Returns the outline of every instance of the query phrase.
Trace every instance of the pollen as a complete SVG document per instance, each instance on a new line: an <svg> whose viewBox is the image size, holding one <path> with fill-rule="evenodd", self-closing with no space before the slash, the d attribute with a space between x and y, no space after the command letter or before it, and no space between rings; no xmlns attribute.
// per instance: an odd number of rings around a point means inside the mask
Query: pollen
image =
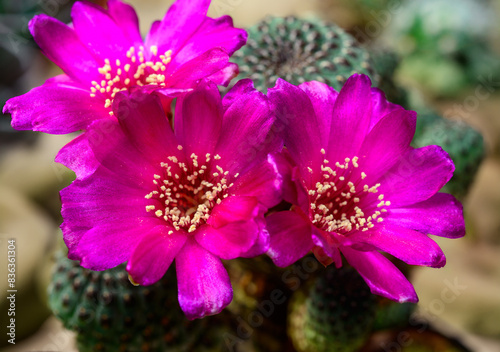
<svg viewBox="0 0 500 352"><path fill-rule="evenodd" d="M145 196L149 203L146 207L146 212L154 211L155 216L162 219L177 231L194 232L209 219L212 209L226 198L231 195L232 182L238 175L233 176L218 163L221 158L218 154L211 161L209 153L204 158L192 153L186 161L174 156L167 157L165 162L159 164L161 172L153 173L151 183L153 190ZM178 150L183 150L182 146L178 145Z"/></svg>
<svg viewBox="0 0 500 352"><path fill-rule="evenodd" d="M390 201L384 201L384 195L378 191L383 186L379 183L370 185L362 181L368 176L365 172L361 171L360 158L355 156L351 158L347 157L342 161L331 162L325 159L317 171L308 166L307 170L311 178L315 180L307 190L309 201L309 217L315 226L327 232L335 232L342 235L347 236L354 231L368 231L384 220L383 214L387 212L386 207L390 206ZM319 151L324 155L324 148Z"/></svg>
<svg viewBox="0 0 500 352"><path fill-rule="evenodd" d="M113 62L106 58L103 66L98 68L98 72L101 76L101 82L91 81L90 94L91 98L98 98L103 100L105 109L109 109L112 105L113 100L118 92L126 90L135 86L155 85L159 87L166 87L167 79L165 72L171 60L172 51L169 50L158 56L158 47L153 45L146 53L144 46L138 49L131 47L126 53L126 62L117 59ZM113 115L111 110L109 115Z"/></svg>

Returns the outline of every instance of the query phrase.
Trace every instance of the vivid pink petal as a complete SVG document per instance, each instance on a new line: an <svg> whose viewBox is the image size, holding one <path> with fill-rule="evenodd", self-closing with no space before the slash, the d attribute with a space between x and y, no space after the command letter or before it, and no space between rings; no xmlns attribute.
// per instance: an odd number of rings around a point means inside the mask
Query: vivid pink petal
<svg viewBox="0 0 500 352"><path fill-rule="evenodd" d="M453 162L445 151L440 146L429 146L416 149L411 148L386 174L386 175L378 181L381 183L381 191L391 202L392 206L399 207L418 203L426 200L435 194L449 181L453 174L454 168Z"/></svg>
<svg viewBox="0 0 500 352"><path fill-rule="evenodd" d="M459 238L465 236L465 224L463 216L463 208L460 202L452 195L443 193L438 193L428 199L422 202L400 208L391 209L390 214L384 221L388 224L392 224L404 227L428 234L450 238Z"/></svg>
<svg viewBox="0 0 500 352"><path fill-rule="evenodd" d="M373 128L366 137L357 156L360 157L364 171L368 176L370 180L376 180L398 162L401 157L410 149L410 144L415 132L416 117L416 113L401 109L393 111L382 118Z"/></svg>
<svg viewBox="0 0 500 352"><path fill-rule="evenodd" d="M371 96L373 112L372 113L372 119L370 125L370 130L379 122L381 118L395 110L401 109L401 106L388 102L384 92L377 88L371 88Z"/></svg>
<svg viewBox="0 0 500 352"><path fill-rule="evenodd" d="M311 225L304 217L292 211L282 211L270 215L266 217L268 231L270 235L270 247L267 253L278 267L285 267L292 264L305 255L311 250L313 246Z"/></svg>
<svg viewBox="0 0 500 352"><path fill-rule="evenodd" d="M206 18L198 29L176 56L173 61L175 63L188 61L196 57L214 47L221 47L230 55L231 55L245 44L248 36L246 31L242 29L234 28L232 19L228 16L224 16L216 19Z"/></svg>
<svg viewBox="0 0 500 352"><path fill-rule="evenodd" d="M313 231L312 240L315 246L313 249L313 252L317 259L324 265L328 265L333 261L338 269L342 266L342 261L339 249L340 242L335 233L329 233L313 227ZM320 247L323 250L319 250Z"/></svg>
<svg viewBox="0 0 500 352"><path fill-rule="evenodd" d="M259 233L255 242L253 246L246 251L242 252L240 256L246 258L252 258L266 253L269 248L270 242L270 236L267 230L266 226L266 222L263 216L262 217L258 217L254 220L257 224Z"/></svg>
<svg viewBox="0 0 500 352"><path fill-rule="evenodd" d="M102 7L88 2L77 1L72 8L71 14L74 28L80 40L96 57L100 57L104 62L104 58L111 60L122 59L126 51L135 44L124 32L119 26Z"/></svg>
<svg viewBox="0 0 500 352"><path fill-rule="evenodd" d="M220 259L201 247L193 240L187 242L176 258L176 267L178 283L178 291L179 301L181 308L189 319L201 318L208 315L217 314L231 302L233 294L230 281L229 276Z"/></svg>
<svg viewBox="0 0 500 352"><path fill-rule="evenodd" d="M436 242L431 239L425 234L394 225L387 225L381 224L370 231L360 232L355 233L348 237L346 242L357 243L359 242L371 245L377 249L384 251L394 256L411 265L418 265L435 267L439 268L445 265L446 261L444 254Z"/></svg>
<svg viewBox="0 0 500 352"><path fill-rule="evenodd" d="M169 65L167 70L171 75L168 80L167 83L169 87L175 87L181 89L190 88L197 84L199 80L216 73L220 70L224 69L227 67L229 60L229 55L222 49L218 48L214 48L209 50L197 57L177 67ZM173 72L169 71L175 69Z"/></svg>
<svg viewBox="0 0 500 352"><path fill-rule="evenodd" d="M87 83L90 90L90 82L95 79L99 79L98 68L100 65L88 49L80 40L74 29L71 28L57 20L44 14L36 15L30 22L29 27L30 31L33 36L35 41L40 47L45 55L71 77L83 83Z"/></svg>
<svg viewBox="0 0 500 352"><path fill-rule="evenodd" d="M295 164L292 159L286 148L283 148L282 152L273 154L272 157L274 161L282 180L282 196L284 200L292 204L299 204L298 199L298 191L296 183L293 179Z"/></svg>
<svg viewBox="0 0 500 352"><path fill-rule="evenodd" d="M56 162L60 163L75 172L77 178L81 179L85 178L94 173L99 166L100 165L93 153L88 140L85 135L80 135L64 146L58 153L55 159Z"/></svg>
<svg viewBox="0 0 500 352"><path fill-rule="evenodd" d="M335 102L338 96L338 92L324 83L313 81L311 82L306 82L298 86L300 87L308 96L313 106L315 113L317 122L319 126L319 130L321 131L321 143L325 148L328 144L331 123L334 110L333 110Z"/></svg>
<svg viewBox="0 0 500 352"><path fill-rule="evenodd" d="M159 98L154 95L146 94L139 90L131 94L122 93L117 95L114 101L113 108L114 112L117 117L126 138L144 158L150 160L152 164L160 165L161 162L166 162L168 156L175 156L180 159L182 155L178 149L179 143L176 138L165 114Z"/></svg>
<svg viewBox="0 0 500 352"><path fill-rule="evenodd" d="M90 97L90 92L75 86L64 84L44 84L44 85L34 88L26 94L9 99L3 109L3 113L12 113L12 127L19 130L31 130L55 134L64 134L74 132L86 128L92 121L100 119L106 116L103 112L104 110L102 101Z"/></svg>
<svg viewBox="0 0 500 352"><path fill-rule="evenodd" d="M162 53L168 50L172 50L174 57L199 28L205 19L210 4L210 0L177 0L172 5L162 20L153 24L146 41L146 48L156 44L158 51Z"/></svg>
<svg viewBox="0 0 500 352"><path fill-rule="evenodd" d="M341 162L347 157L356 156L366 136L372 117L371 82L367 75L354 74L346 82L339 93L334 105L329 138L329 146L326 151L327 159L334 163L338 161ZM315 151L315 155L319 152Z"/></svg>
<svg viewBox="0 0 500 352"><path fill-rule="evenodd" d="M273 157L268 156L267 160L254 167L244 174L236 179L232 188L232 192L236 195L244 196L252 196L257 198L259 202L268 208L270 208L278 204L281 200L282 191L281 188L282 182L281 177L278 173L278 169Z"/></svg>
<svg viewBox="0 0 500 352"><path fill-rule="evenodd" d="M134 281L142 285L150 285L161 279L183 246L186 241L186 235L177 233L174 229L164 225L154 227L148 234L143 237L133 252L127 264L127 270Z"/></svg>
<svg viewBox="0 0 500 352"><path fill-rule="evenodd" d="M142 38L139 29L139 21L136 13L133 7L119 0L109 0L107 3L109 14L116 24L118 25L125 36L131 43L142 43Z"/></svg>
<svg viewBox="0 0 500 352"><path fill-rule="evenodd" d="M276 130L284 135L284 142L293 159L303 171L308 167L316 168L322 160L320 152L321 148L326 148L326 145L322 145L322 131L320 131L320 124L312 103L308 95L301 89L281 79L278 79L275 87L268 90L268 95L271 103L276 114Z"/></svg>
<svg viewBox="0 0 500 352"><path fill-rule="evenodd" d="M181 97L177 101L175 116L175 134L180 143L185 149L186 156L190 156L193 152L200 158L204 158L206 153L212 154L220 134L222 123L222 105L219 91L217 87L214 83L207 81L202 81L196 90Z"/></svg>
<svg viewBox="0 0 500 352"><path fill-rule="evenodd" d="M223 110L224 112L233 104L238 100L244 96L251 94L256 91L253 81L250 79L239 79L235 84L224 96L222 100Z"/></svg>
<svg viewBox="0 0 500 352"><path fill-rule="evenodd" d="M399 302L418 302L418 298L414 289L410 282L404 276L390 261L381 254L375 251L369 252L363 252L354 250L347 247L343 247L342 252L347 260L359 273L364 279L370 288L371 292Z"/></svg>
<svg viewBox="0 0 500 352"><path fill-rule="evenodd" d="M226 66L208 77L209 80L217 84L217 85L221 85L225 87L227 87L231 80L236 77L239 73L239 69L237 64L229 62Z"/></svg>
<svg viewBox="0 0 500 352"><path fill-rule="evenodd" d="M195 238L199 245L213 254L222 259L229 260L239 257L253 246L258 238L259 232L259 228L253 220L241 221L229 223L221 227L215 228L209 225L205 225L196 232Z"/></svg>
<svg viewBox="0 0 500 352"><path fill-rule="evenodd" d="M259 203L257 198L253 196L232 196L225 199L219 204L215 206L208 220L208 224L214 228L218 228L224 226L229 223L237 221L245 221L249 220L257 215L259 208Z"/></svg>

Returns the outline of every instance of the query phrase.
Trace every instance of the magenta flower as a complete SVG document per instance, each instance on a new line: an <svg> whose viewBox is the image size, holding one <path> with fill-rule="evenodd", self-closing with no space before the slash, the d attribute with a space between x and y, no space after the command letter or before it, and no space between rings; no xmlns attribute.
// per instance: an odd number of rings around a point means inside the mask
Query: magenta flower
<svg viewBox="0 0 500 352"><path fill-rule="evenodd" d="M193 87L201 78L208 77L218 84L226 85L237 73L237 65L228 62L229 56L246 43L247 34L244 30L234 28L230 16L213 19L206 16L211 0L176 0L163 19L154 23L145 40L140 36L137 16L132 7L118 0L109 0L107 11L89 2L76 2L72 9L72 25L68 26L44 14L35 16L28 26L35 40L47 57L61 68L66 73L50 79L44 84L21 96L10 99L2 111L12 114L12 125L15 129L40 131L55 134L63 134L87 129L93 121L108 118L113 114L111 107L117 93L124 90L131 91L142 87L146 91L159 93L163 98L163 105L168 111L172 97ZM71 167L71 161L59 160Z"/></svg>
<svg viewBox="0 0 500 352"><path fill-rule="evenodd" d="M216 85L211 82L203 82L193 91L178 99L175 111L173 131L157 97L139 92L118 94L112 107L119 121L99 120L97 124L108 123L105 142L89 137L89 144L99 165L91 176L77 180L61 192L64 239L69 249L69 258L81 261L81 266L94 270L105 270L128 260L127 270L134 281L143 285L152 284L161 278L174 259L177 272L180 306L190 319L217 313L230 303L232 291L228 275L221 261L241 257L251 257L264 253L268 248L269 241L263 216L267 209L277 204L281 196L281 184L275 164L267 154L281 150L281 142L267 138L275 117L270 112L266 96L256 91L250 80L242 80L222 100Z"/></svg>
<svg viewBox="0 0 500 352"><path fill-rule="evenodd" d="M402 302L407 301L416 302L418 298L411 284L380 251L386 252L412 265L442 267L445 263L445 256L437 244L427 234L457 239L465 234L462 207L453 196L437 192L452 176L454 165L445 152L437 145L416 149L409 146L415 131L416 114L386 101L382 92L372 87L369 78L363 75L353 75L339 93L319 82L309 82L296 87L282 80L269 93L269 99L276 109L277 119L285 123L284 138L286 149L277 159L283 175L285 199L294 205L290 211L277 212L267 217L267 227L272 239L268 253L278 267L288 266L311 250L325 266L333 262L338 267L342 266L341 252L350 265L357 269L374 293Z"/></svg>

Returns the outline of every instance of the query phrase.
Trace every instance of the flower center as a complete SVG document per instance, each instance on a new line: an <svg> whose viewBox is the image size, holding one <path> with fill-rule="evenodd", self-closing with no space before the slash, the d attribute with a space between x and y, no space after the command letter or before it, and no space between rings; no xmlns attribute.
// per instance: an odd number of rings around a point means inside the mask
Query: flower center
<svg viewBox="0 0 500 352"><path fill-rule="evenodd" d="M207 221L214 206L230 195L229 190L234 184L228 181L233 178L228 171L224 171L217 163L221 158L218 154L212 157L209 153L200 158L193 152L188 163L181 162L174 156L167 157L167 162L161 162L162 173L154 175L153 185L157 188L144 197L152 202L146 206L146 212L153 212L157 217L162 218L171 226L177 230L183 229L189 232L193 232L201 225ZM177 149L182 150L180 144ZM234 178L240 176L236 174Z"/></svg>
<svg viewBox="0 0 500 352"><path fill-rule="evenodd" d="M132 47L126 52L127 62L122 63L119 59L112 63L109 59L105 59L105 64L97 70L102 77L101 82L91 81L90 96L95 97L99 96L105 100L104 107L109 108L112 104L114 98L117 93L135 86L156 85L160 87L165 87L165 82L166 78L164 73L171 60L171 49L158 56L158 49L155 45L150 47L150 59L146 61L144 48L142 45L136 53L136 47ZM113 115L112 110L108 114Z"/></svg>
<svg viewBox="0 0 500 352"><path fill-rule="evenodd" d="M383 207L391 205L390 201L384 201L384 195L379 193L380 182L372 186L364 182L367 175L359 169L358 157L346 158L344 162L332 164L325 158L321 166L320 180L308 191L311 219L315 226L327 232L334 232L345 235L354 230L365 231L373 227L375 222L383 222L383 213L388 211ZM308 168L309 173L313 174L313 170ZM320 153L325 154L324 148Z"/></svg>

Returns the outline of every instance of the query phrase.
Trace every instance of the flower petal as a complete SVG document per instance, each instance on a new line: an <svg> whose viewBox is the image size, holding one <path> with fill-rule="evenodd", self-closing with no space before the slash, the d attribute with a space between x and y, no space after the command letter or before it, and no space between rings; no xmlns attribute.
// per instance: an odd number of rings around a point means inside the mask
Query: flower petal
<svg viewBox="0 0 500 352"><path fill-rule="evenodd" d="M209 50L197 57L177 67L173 65L168 65L167 73L171 75L166 82L169 87L175 87L181 89L190 88L194 86L199 80L214 74L226 68L229 62L229 57L226 51L219 48L214 48Z"/></svg>
<svg viewBox="0 0 500 352"><path fill-rule="evenodd" d="M417 203L428 199L439 191L453 175L454 167L453 162L445 151L440 146L429 146L416 149L411 148L386 174L386 175L379 180L381 184L381 192L389 199L394 207L399 207Z"/></svg>
<svg viewBox="0 0 500 352"><path fill-rule="evenodd" d="M217 85L221 85L225 87L227 87L231 80L237 76L238 76L239 72L239 68L237 64L229 62L226 66L208 77L209 80L217 84Z"/></svg>
<svg viewBox="0 0 500 352"><path fill-rule="evenodd" d="M347 157L355 156L362 144L368 131L372 115L371 86L371 82L368 76L359 74L353 74L346 82L339 93L334 106L329 138L329 146L326 150L327 159L332 162L342 161Z"/></svg>
<svg viewBox="0 0 500 352"><path fill-rule="evenodd" d="M142 38L139 29L139 21L136 13L132 6L129 5L118 0L109 0L107 3L109 14L114 21L120 28L128 40L132 43L142 43Z"/></svg>
<svg viewBox="0 0 500 352"><path fill-rule="evenodd" d="M162 53L171 50L175 56L199 28L205 19L210 4L210 0L177 0L171 6L161 21L154 23L149 33L146 43L146 48L156 44L158 51Z"/></svg>
<svg viewBox="0 0 500 352"><path fill-rule="evenodd" d="M256 223L252 220L248 221L231 222L221 227L216 228L209 225L204 226L197 231L195 237L196 241L205 249L222 259L229 260L239 257L253 246L258 238L259 233L259 229Z"/></svg>
<svg viewBox="0 0 500 352"><path fill-rule="evenodd" d="M284 211L271 214L266 218L268 231L270 235L270 247L267 253L278 267L285 267L292 264L299 259L306 255L313 248L313 242L311 237L312 231L310 224L304 217L292 211Z"/></svg>
<svg viewBox="0 0 500 352"><path fill-rule="evenodd" d="M254 167L244 174L238 177L233 186L232 191L235 195L244 196L242 195L256 197L261 204L268 208L270 208L278 204L281 200L281 183L282 185L281 177L278 173L277 167L273 157L268 156L268 159L259 165Z"/></svg>
<svg viewBox="0 0 500 352"><path fill-rule="evenodd" d="M429 266L438 268L444 266L446 262L444 254L436 242L435 242L426 235L419 232L394 225L387 225L381 224L370 231L362 232L358 232L351 235L344 244L350 243L355 244L358 242L371 245L377 249L384 251L400 259L408 264L413 265Z"/></svg>
<svg viewBox="0 0 500 352"><path fill-rule="evenodd" d="M280 139L270 133L271 128L274 122L274 116L270 109L266 96L254 89L250 91L243 89L245 93L240 95L239 99L232 99L233 101L227 108L224 113L221 134L224 138L220 138L216 147L215 151L222 157L221 162L225 163L223 168L232 174L237 173L243 174L248 170L264 161L267 157L267 154L281 149L281 143Z"/></svg>
<svg viewBox="0 0 500 352"><path fill-rule="evenodd" d="M326 145L322 145L322 131L319 130L321 125L318 121L318 118L308 95L301 89L281 79L278 79L275 87L268 90L269 99L276 114L276 128L278 132L283 134L286 147L295 162L303 169L310 167L315 168L322 160L320 152L321 148L326 148Z"/></svg>
<svg viewBox="0 0 500 352"><path fill-rule="evenodd" d="M230 55L231 55L245 44L248 36L246 31L242 29L234 28L232 19L228 16L224 16L216 19L214 19L207 17L191 38L186 43L173 60L173 62L186 62L196 57L214 47L218 47L222 48Z"/></svg>
<svg viewBox="0 0 500 352"><path fill-rule="evenodd" d="M327 147L330 133L330 129L332 121L333 110L335 102L338 96L338 92L324 83L314 81L310 82L306 82L298 86L308 95L308 96L313 106L321 135L321 146Z"/></svg>
<svg viewBox="0 0 500 352"><path fill-rule="evenodd" d="M107 114L101 101L90 97L90 92L75 86L67 84L46 84L35 88L23 95L12 98L8 100L4 107L3 112L12 114L12 127L19 130L30 130L44 132L54 134L64 134L74 132L86 128L92 121L100 119Z"/></svg>
<svg viewBox="0 0 500 352"><path fill-rule="evenodd" d="M410 144L415 132L416 120L416 113L402 109L398 109L384 116L373 128L368 134L360 149L358 155L361 159L360 163L363 163L363 169L368 176L368 180L375 180L385 173L400 160L410 148Z"/></svg>
<svg viewBox="0 0 500 352"><path fill-rule="evenodd" d="M151 285L161 279L187 240L185 235L176 233L174 229L162 224L152 229L149 233L145 235L134 250L127 264L127 270L134 282L144 285ZM172 230L174 232L169 234Z"/></svg>
<svg viewBox="0 0 500 352"><path fill-rule="evenodd" d="M77 178L82 179L87 177L95 172L100 165L93 153L86 135L80 135L64 146L58 153L55 159L55 161L62 164L76 173Z"/></svg>
<svg viewBox="0 0 500 352"><path fill-rule="evenodd" d="M428 200L405 207L391 209L390 214L384 221L388 224L392 224L412 229L427 234L450 238L459 238L465 236L465 226L463 214L463 208L459 201L452 195L443 193L437 193Z"/></svg>
<svg viewBox="0 0 500 352"><path fill-rule="evenodd" d="M201 318L208 315L217 314L231 302L233 294L230 282L229 276L220 259L201 247L195 241L188 241L176 258L176 266L178 282L179 300L181 308L189 319Z"/></svg>
<svg viewBox="0 0 500 352"><path fill-rule="evenodd" d="M372 117L370 125L370 130L379 122L381 118L395 110L401 109L401 106L391 103L387 99L384 92L377 88L371 88L371 97L373 106Z"/></svg>
<svg viewBox="0 0 500 352"><path fill-rule="evenodd" d="M218 228L237 221L246 221L251 219L257 215L259 209L258 206L258 198L251 196L232 196L225 199L219 204L215 206L208 220L208 224L214 228Z"/></svg>
<svg viewBox="0 0 500 352"><path fill-rule="evenodd" d="M214 83L207 81L202 81L195 90L178 99L175 112L175 134L180 143L185 149L185 154L188 156L194 153L199 157L204 158L206 153L212 154L220 134L222 123L222 107L220 94L218 88Z"/></svg>
<svg viewBox="0 0 500 352"><path fill-rule="evenodd" d="M343 246L341 250L349 264L355 268L364 279L370 288L371 292L399 302L412 302L416 303L418 300L416 293L412 285L396 267L390 261L381 254L375 251L371 252L364 252L358 251Z"/></svg>
<svg viewBox="0 0 500 352"><path fill-rule="evenodd" d="M89 89L91 80L99 80L100 76L98 72L100 65L89 50L83 44L80 40L75 30L55 19L44 14L36 15L30 22L29 27L30 31L33 36L35 41L40 47L45 55L71 77L76 79L83 83L89 83Z"/></svg>
<svg viewBox="0 0 500 352"><path fill-rule="evenodd" d="M258 227L259 232L256 240L255 241L254 245L240 255L241 257L246 258L252 258L264 254L269 249L270 241L270 236L266 228L266 223L263 216L255 219L255 221Z"/></svg>
<svg viewBox="0 0 500 352"><path fill-rule="evenodd" d="M135 43L126 36L123 31L104 9L98 5L87 2L77 1L72 8L71 14L74 28L81 42L97 57L101 58L102 62L106 58L113 61L124 57L124 53Z"/></svg>

